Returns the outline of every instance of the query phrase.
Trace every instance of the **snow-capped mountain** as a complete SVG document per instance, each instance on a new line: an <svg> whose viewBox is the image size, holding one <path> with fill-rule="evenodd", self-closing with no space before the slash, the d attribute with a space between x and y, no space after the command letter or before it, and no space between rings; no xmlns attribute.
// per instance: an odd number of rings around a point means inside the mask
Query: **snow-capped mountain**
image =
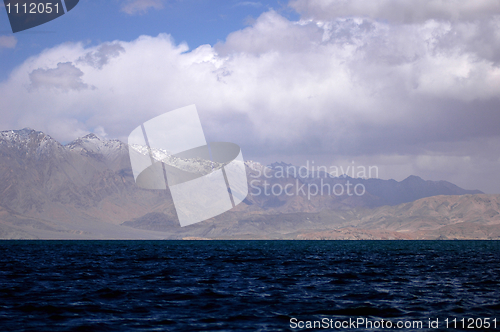
<svg viewBox="0 0 500 332"><path fill-rule="evenodd" d="M26 154L26 156L33 157L47 155L51 153L61 152L65 149L61 144L45 133L28 128L18 130L0 131L0 146L3 148L9 148L20 151Z"/></svg>
<svg viewBox="0 0 500 332"><path fill-rule="evenodd" d="M134 144L131 148L141 154L146 156L151 155L154 160L162 162L170 166L189 172L201 174L206 174L211 172L214 170L221 168L223 164L199 158L195 158L191 159L180 158L174 155L163 149L149 148L148 147Z"/></svg>
<svg viewBox="0 0 500 332"><path fill-rule="evenodd" d="M84 151L103 155L108 156L118 153L124 152L126 149L126 145L118 140L110 140L102 139L93 133L91 133L83 137L77 139L67 144L65 147L71 151L75 151L82 152Z"/></svg>

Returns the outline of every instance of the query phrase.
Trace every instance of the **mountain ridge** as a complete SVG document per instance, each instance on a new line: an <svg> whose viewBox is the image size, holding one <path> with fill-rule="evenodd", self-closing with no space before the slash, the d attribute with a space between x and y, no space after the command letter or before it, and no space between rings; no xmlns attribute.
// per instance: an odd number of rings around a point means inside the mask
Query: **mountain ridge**
<svg viewBox="0 0 500 332"><path fill-rule="evenodd" d="M387 232L398 232L402 234L405 230L392 228L391 214L399 214L401 218L413 218L401 212L401 204L412 202L422 198L445 194L450 195L479 194L479 191L466 190L445 181L427 181L415 176L410 176L403 181L341 177L318 177L312 172L303 177L268 177L277 173L277 166L294 166L286 163L278 163L268 166L252 161L245 161L249 183L255 185L248 190L265 189L264 180L270 185L314 186L323 183L343 185L350 181L354 184L363 184L366 188L366 194L359 196L345 194L339 195L319 195L308 197L300 192L294 196L281 195L249 194L245 201L230 211L202 223L195 227L180 228L169 190L147 190L137 187L133 178L126 144L117 140L106 140L91 133L64 145L42 132L26 128L0 132L0 238L14 237L69 238L153 238L205 237L209 235L221 238L234 236L279 237L306 234L308 223L300 222L302 214L321 215L321 222L313 227L327 229L337 223L343 227L363 227L363 234L373 233L385 226ZM211 161L181 159L159 150L155 156L176 167L186 170L210 169L214 167ZM491 211L483 210L495 224L498 210L494 206ZM340 221L354 214L359 215L359 222L350 220L350 224ZM420 221L421 228L410 229L414 233L427 230ZM472 198L467 198L462 204L469 204ZM441 226L450 224L439 220ZM486 222L485 227L494 225ZM384 218L374 219L382 214Z"/></svg>

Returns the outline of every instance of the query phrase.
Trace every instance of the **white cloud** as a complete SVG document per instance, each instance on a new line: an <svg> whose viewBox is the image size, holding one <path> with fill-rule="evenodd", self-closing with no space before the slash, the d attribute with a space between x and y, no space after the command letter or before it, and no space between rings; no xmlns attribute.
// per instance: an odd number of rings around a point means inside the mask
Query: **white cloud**
<svg viewBox="0 0 500 332"><path fill-rule="evenodd" d="M3 48L15 48L15 47L17 43L17 39L13 36L8 36L2 35L4 36L0 36L0 49Z"/></svg>
<svg viewBox="0 0 500 332"><path fill-rule="evenodd" d="M262 6L262 4L261 2L247 1L242 1L238 2L234 5L235 7L242 6L260 7Z"/></svg>
<svg viewBox="0 0 500 332"><path fill-rule="evenodd" d="M121 8L122 11L130 15L138 14L142 14L146 13L149 9L154 9L158 10L163 8L163 0L125 0L122 5Z"/></svg>
<svg viewBox="0 0 500 332"><path fill-rule="evenodd" d="M475 0L471 1L463 0L374 0L369 1L361 0L292 0L289 5L300 13L305 17L323 20L329 20L344 17L365 17L374 19L400 23L421 23L427 20L468 20L472 21L476 20L489 19L492 15L496 15L500 14L500 2L496 0Z"/></svg>
<svg viewBox="0 0 500 332"><path fill-rule="evenodd" d="M380 167L391 172L381 175L386 178L397 177L411 171L428 178L437 179L431 174L463 184L481 183L481 189L494 187L494 181L480 182L482 171L489 173L497 162L500 150L485 142L499 142L500 106L500 68L498 62L500 43L497 27L500 21L494 16L475 22L428 20L416 24L395 25L370 19L354 18L290 21L272 10L260 16L251 27L231 33L225 42L214 46L204 45L190 51L185 44L175 45L169 35L143 36L133 41L119 41L91 47L68 43L49 49L26 61L12 72L8 80L0 84L0 101L1 129L31 127L42 130L63 141L68 141L85 132L107 133L108 137L125 139L132 129L155 116L193 103L197 105L208 141L228 141L240 144L247 158L270 161L280 154L296 161L298 156L316 156L325 160L333 158L360 159L371 165L381 162ZM407 156L402 160L382 156ZM499 181L500 175L491 175Z"/></svg>
<svg viewBox="0 0 500 332"><path fill-rule="evenodd" d="M215 46L218 53L222 55L232 53L259 54L277 52L294 52L302 50L310 50L310 48L322 35L322 31L313 25L299 25L286 19L272 10L263 14L255 22L252 26L232 33L228 36L225 43L220 43Z"/></svg>
<svg viewBox="0 0 500 332"><path fill-rule="evenodd" d="M108 135L102 126L96 126L98 127L94 128L93 132L98 136L102 138L106 138Z"/></svg>

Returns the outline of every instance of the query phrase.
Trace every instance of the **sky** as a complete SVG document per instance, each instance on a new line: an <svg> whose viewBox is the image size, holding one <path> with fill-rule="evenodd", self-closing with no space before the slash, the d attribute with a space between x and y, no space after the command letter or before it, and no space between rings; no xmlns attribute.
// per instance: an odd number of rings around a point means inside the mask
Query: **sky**
<svg viewBox="0 0 500 332"><path fill-rule="evenodd" d="M446 180L468 189L478 189L488 193L500 193L500 2L496 0L461 1L457 0L301 0L261 2L229 0L81 0L71 12L43 25L13 35L4 7L0 9L0 130L31 128L45 132L64 144L91 131L104 138L126 140L131 131L142 123L160 114L192 104L196 104L207 141L227 141L240 145L245 159L267 163L282 161L295 164L377 166L380 178L401 180L414 174L428 180Z"/></svg>

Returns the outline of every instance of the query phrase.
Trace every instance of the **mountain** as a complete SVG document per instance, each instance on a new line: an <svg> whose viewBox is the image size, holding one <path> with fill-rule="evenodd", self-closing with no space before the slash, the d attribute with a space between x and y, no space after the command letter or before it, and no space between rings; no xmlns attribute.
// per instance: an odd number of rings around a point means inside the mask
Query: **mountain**
<svg viewBox="0 0 500 332"><path fill-rule="evenodd" d="M440 195L452 195L483 194L478 190L466 190L446 181L426 181L417 176L410 176L402 181L386 180L375 178L353 178L346 175L334 176L323 171L309 171L305 168L283 163L275 163L265 167L255 162L247 162L250 193L249 200L258 208L266 210L270 209L285 213L296 212L316 212L325 209L337 210L342 209L350 209L358 207L373 208L387 205L392 206L413 201L422 198ZM288 195L284 192L280 193L280 188L288 187L293 195ZM273 191L272 187L279 188Z"/></svg>
<svg viewBox="0 0 500 332"><path fill-rule="evenodd" d="M310 213L301 212L289 213L254 213L231 211L212 219L182 228L172 226L172 220L160 214L149 214L126 223L127 226L145 229L154 229L168 233L170 238L241 239L403 239L500 239L500 195L464 195L434 196L395 206L385 206L373 209L357 208L346 210L326 210Z"/></svg>
<svg viewBox="0 0 500 332"><path fill-rule="evenodd" d="M445 196L436 196L420 199L416 201L395 206L385 206L371 210L357 211L356 217L351 219L352 226L368 234L376 234L382 230L394 238L437 239L462 239L466 238L487 239L500 239L500 195L491 195L479 194L477 195ZM336 238L343 235L334 233L321 233L322 238ZM301 238L313 238L319 236L318 234L301 234ZM355 230L351 228L351 233Z"/></svg>
<svg viewBox="0 0 500 332"><path fill-rule="evenodd" d="M129 239L196 238L316 238L315 231L325 236L331 232L332 239L344 232L367 238L397 237L397 236L432 238L441 227L449 227L439 233L442 238L467 237L472 226L476 234L483 234L496 225L498 209L494 204L497 198L493 195L479 195L479 191L465 190L445 181L426 181L413 175L402 181L374 179L356 179L346 176L335 177L325 172L309 171L294 174L294 165L279 163L265 166L253 161L245 162L248 176L250 193L244 201L230 211L202 223L180 228L169 190L145 190L136 186L132 175L127 145L117 140L106 140L90 134L64 145L41 132L27 128L0 132L0 238L125 238ZM152 150L154 158L187 172L205 172L221 166L206 160L177 158L162 150ZM491 203L481 205L474 201L479 197L484 197ZM144 147L132 146L139 153L149 153ZM474 225L469 227L452 228L461 222ZM359 192L363 188L363 196L353 193L355 186ZM445 200L436 207L438 198ZM454 207L450 210L445 209L446 204ZM319 192L313 195L315 187Z"/></svg>
<svg viewBox="0 0 500 332"><path fill-rule="evenodd" d="M0 132L0 207L4 208L12 216L35 219L61 231L51 235L57 238L67 238L67 232L82 232L90 237L114 237L119 234L133 238L137 236L138 232L130 232L122 227L112 227L128 219L148 213L156 206L160 206L170 199L168 192L145 191L136 187L131 173L127 148L123 143L116 141L104 141L89 135L63 146L46 134L29 129ZM38 236L39 232L29 229L18 229ZM9 229L18 225L12 221L7 222Z"/></svg>

